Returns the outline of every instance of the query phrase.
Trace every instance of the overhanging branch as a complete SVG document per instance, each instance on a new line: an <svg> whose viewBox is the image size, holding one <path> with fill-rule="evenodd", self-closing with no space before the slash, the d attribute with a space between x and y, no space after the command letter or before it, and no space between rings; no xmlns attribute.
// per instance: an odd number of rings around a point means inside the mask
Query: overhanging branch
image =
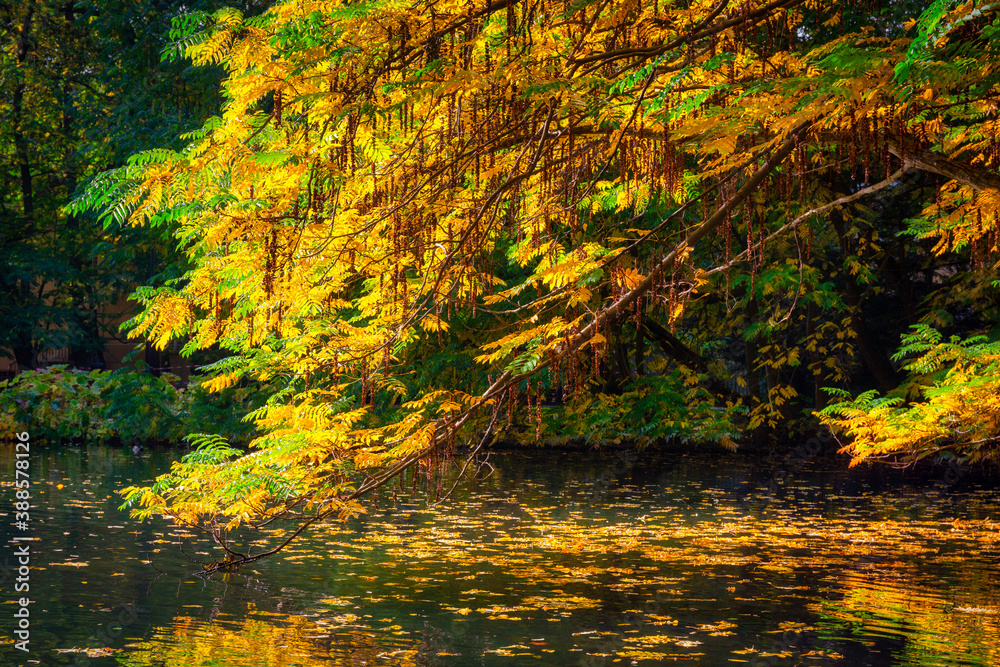
<svg viewBox="0 0 1000 667"><path fill-rule="evenodd" d="M898 142L894 139L888 139L887 144L889 152L903 160L906 165L943 176L970 186L977 190L992 189L1000 190L1000 177L990 172L967 163L951 159L945 156L928 150L907 145L905 151L901 150Z"/></svg>

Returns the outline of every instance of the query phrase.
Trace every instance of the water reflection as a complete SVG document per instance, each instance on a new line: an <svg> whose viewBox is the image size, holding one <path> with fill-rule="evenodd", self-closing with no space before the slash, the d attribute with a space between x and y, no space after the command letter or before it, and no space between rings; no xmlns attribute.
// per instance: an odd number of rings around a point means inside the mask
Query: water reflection
<svg viewBox="0 0 1000 667"><path fill-rule="evenodd" d="M91 447L33 453L34 535L39 556L32 571L32 656L40 664L160 666L411 665L545 665L658 664L675 659L697 664L820 665L994 665L1000 663L1000 606L997 563L997 493L979 487L938 500L908 490L884 475L834 469L824 459L781 489L761 489L758 470L735 457L639 459L595 492L594 481L615 462L612 458L548 452L494 456L495 474L461 488L450 502L434 510L409 494L410 480L380 498L380 509L347 523L316 528L279 558L209 581L193 575L217 548L197 535L156 521L138 525L117 510L116 488L150 479L178 453ZM5 658L13 655L9 623L0 632ZM10 471L14 455L3 448L0 465ZM6 536L8 516L0 512Z"/></svg>

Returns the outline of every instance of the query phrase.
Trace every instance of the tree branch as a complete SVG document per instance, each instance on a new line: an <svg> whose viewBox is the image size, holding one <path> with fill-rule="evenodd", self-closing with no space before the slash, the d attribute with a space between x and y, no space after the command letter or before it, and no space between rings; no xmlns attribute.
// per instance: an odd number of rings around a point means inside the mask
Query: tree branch
<svg viewBox="0 0 1000 667"><path fill-rule="evenodd" d="M903 166L886 179L854 193L840 198L822 206L809 210L783 226L760 241L758 245L763 245L773 239L798 226L809 219L827 212L837 207L854 201L880 190L897 181L909 170L910 166ZM734 257L725 264L704 272L703 275L708 275L727 270L747 258L750 247Z"/></svg>
<svg viewBox="0 0 1000 667"><path fill-rule="evenodd" d="M664 353L673 358L676 362L708 377L706 384L707 390L716 396L737 405L743 397L732 390L709 369L709 360L687 346L663 326L648 318L644 318L645 327L652 340L656 342Z"/></svg>
<svg viewBox="0 0 1000 667"><path fill-rule="evenodd" d="M979 168L967 163L957 161L929 150L907 145L904 152L894 138L888 138L887 143L889 152L901 158L906 165L943 176L947 178L961 182L972 187L977 190L992 189L1000 190L1000 177L983 169Z"/></svg>

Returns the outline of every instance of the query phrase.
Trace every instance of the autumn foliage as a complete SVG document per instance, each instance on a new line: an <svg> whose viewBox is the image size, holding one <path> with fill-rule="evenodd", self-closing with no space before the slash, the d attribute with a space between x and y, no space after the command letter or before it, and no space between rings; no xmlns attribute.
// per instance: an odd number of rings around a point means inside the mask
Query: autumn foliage
<svg viewBox="0 0 1000 667"><path fill-rule="evenodd" d="M130 490L135 506L209 528L229 548L225 531L282 517L309 522L361 512L358 498L415 464L432 470L456 442L486 443L509 424L537 439L563 431L638 439L674 435L732 445L745 431L778 426L827 403L824 387L846 386L860 364L874 385L909 395L877 403L872 394L827 410L824 420L859 438L849 447L854 456L921 455L973 439L982 453L997 442L997 400L971 403L923 389L930 381L995 397L996 360L974 345L938 351L939 339L925 337L945 380L916 377L902 384L895 366L873 354L861 306L893 266L901 265L896 291L916 261L930 286L951 276L945 265L961 257L968 298L934 308L944 297L931 287L906 317L943 326L955 302L990 316L1000 203L996 106L997 30L994 7L938 0L930 5L789 0L500 2L285 2L252 19L232 9L176 21L177 54L226 67L224 112L188 137L187 149L149 151L96 180L77 207L102 207L108 224L168 225L194 267L169 286L139 292L145 309L133 329L161 346L180 339L188 351L220 347L231 355L212 368L214 390L250 380L278 381L286 388L250 416L262 433L248 455L211 438L151 488ZM952 424L981 413L972 431L945 426L934 406L946 399Z"/></svg>

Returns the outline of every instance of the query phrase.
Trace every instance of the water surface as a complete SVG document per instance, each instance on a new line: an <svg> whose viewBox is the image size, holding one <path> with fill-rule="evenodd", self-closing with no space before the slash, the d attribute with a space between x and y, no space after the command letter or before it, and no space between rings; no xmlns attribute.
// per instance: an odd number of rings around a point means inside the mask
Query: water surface
<svg viewBox="0 0 1000 667"><path fill-rule="evenodd" d="M451 486L448 479L405 481L384 493L366 516L312 530L281 555L224 576L199 577L201 563L218 557L218 548L204 537L161 521L134 522L119 510L118 488L152 479L182 452L156 449L135 457L130 450L100 446L44 449L32 451L32 627L30 656L13 650L13 585L4 582L6 618L0 622L1 664L256 667L326 665L651 665L679 662L708 665L1000 665L999 494L976 475L935 467L920 473L844 468L842 462L825 457L752 464L741 453L641 453L636 457L590 452L531 451L493 454L477 479L464 482L445 503L429 506ZM0 452L5 491L0 520L10 561L13 450L7 444Z"/></svg>

